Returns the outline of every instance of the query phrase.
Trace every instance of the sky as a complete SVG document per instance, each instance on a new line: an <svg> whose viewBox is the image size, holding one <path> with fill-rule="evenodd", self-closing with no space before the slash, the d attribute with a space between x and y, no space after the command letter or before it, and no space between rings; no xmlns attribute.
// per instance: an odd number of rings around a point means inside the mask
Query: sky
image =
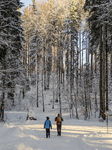
<svg viewBox="0 0 112 150"><path fill-rule="evenodd" d="M26 6L29 6L29 4L32 4L32 0L21 0L21 2L23 2L26 8Z"/></svg>

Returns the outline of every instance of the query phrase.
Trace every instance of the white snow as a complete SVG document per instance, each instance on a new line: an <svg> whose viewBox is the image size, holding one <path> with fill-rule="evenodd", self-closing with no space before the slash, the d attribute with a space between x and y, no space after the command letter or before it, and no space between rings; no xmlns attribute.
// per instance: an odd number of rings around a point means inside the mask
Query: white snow
<svg viewBox="0 0 112 150"><path fill-rule="evenodd" d="M62 136L57 136L56 127L56 125L54 119L58 112L56 107L53 111L53 109L51 109L51 105L46 105L46 111L42 113L42 107L40 107L34 110L36 114L37 118L37 121L31 120L26 121L27 112L18 112L14 111L10 112L9 111L5 112L5 118L7 115L7 119L5 123L0 123L0 150L112 150L112 124L111 120L109 123L108 134L107 131L106 122L99 122L98 119L90 120L84 121L86 120L80 120L72 119L69 117L69 113L63 113L63 119L64 119L62 127ZM52 128L50 133L51 137L46 139L44 126L44 122L46 118L46 116L49 116L52 123Z"/></svg>

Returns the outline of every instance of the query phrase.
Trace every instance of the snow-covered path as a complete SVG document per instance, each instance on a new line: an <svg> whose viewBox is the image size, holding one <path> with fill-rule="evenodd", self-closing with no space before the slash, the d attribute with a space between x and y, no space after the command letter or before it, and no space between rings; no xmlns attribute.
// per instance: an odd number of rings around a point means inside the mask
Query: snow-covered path
<svg viewBox="0 0 112 150"><path fill-rule="evenodd" d="M41 119L36 121L27 121L20 123L22 122L16 122L1 124L0 127L0 150L58 150L108 150L112 150L112 127L109 127L109 133L107 133L107 129L105 123L97 122L92 122L67 118L65 118L63 123L62 130L62 135L61 137L57 136L56 131L56 127L54 119L54 116L51 115L50 119L52 122L53 128L51 131L51 138L46 139L45 136L45 130L43 127L44 119L45 115L41 115Z"/></svg>

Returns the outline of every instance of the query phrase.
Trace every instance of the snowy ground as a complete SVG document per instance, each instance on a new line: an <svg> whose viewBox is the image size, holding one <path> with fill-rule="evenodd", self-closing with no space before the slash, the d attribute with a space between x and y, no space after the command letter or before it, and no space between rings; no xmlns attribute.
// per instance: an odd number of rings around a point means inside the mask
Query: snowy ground
<svg viewBox="0 0 112 150"><path fill-rule="evenodd" d="M69 118L69 114L64 114L63 112L64 123L63 121L62 131L62 135L61 137L57 136L56 129L56 127L54 119L57 114L58 113L54 110L50 109L52 111L46 110L46 112L42 112L39 107L39 109L35 110L37 117L37 121L26 121L26 112L4 112L7 116L7 120L4 125L2 122L0 125L0 150L58 150L108 150L112 150L112 124L110 121L109 124L109 129L107 134L106 122L99 122L95 120L93 121L88 121L72 119ZM43 124L46 118L46 116L49 116L52 123L53 128L51 131L51 137L47 139L45 137L45 129L43 128Z"/></svg>
<svg viewBox="0 0 112 150"><path fill-rule="evenodd" d="M61 137L57 136L56 127L56 125L54 119L57 115L59 111L59 107L58 104L55 104L55 109L52 109L52 102L50 101L50 97L46 97L45 106L45 112L42 112L42 106L40 103L38 109L33 110L35 113L37 117L37 121L32 121L30 120L26 121L27 112L11 111L5 111L5 118L7 118L5 123L0 123L0 150L112 150L112 120L111 116L109 119L109 123L108 134L107 131L106 122L99 122L97 117L95 120L94 117L89 120L85 121L83 118L79 120L73 119L71 119L67 113L62 112L62 116L64 120L63 122L62 129L62 135ZM46 116L49 116L52 123L51 136L50 138L46 139L44 126L44 122L46 118Z"/></svg>

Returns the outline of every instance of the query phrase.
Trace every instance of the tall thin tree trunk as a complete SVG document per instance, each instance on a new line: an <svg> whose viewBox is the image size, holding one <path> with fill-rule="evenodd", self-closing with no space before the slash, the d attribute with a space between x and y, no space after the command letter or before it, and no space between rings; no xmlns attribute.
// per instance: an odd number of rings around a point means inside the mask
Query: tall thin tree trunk
<svg viewBox="0 0 112 150"><path fill-rule="evenodd" d="M83 49L82 51L82 72L83 70Z"/></svg>
<svg viewBox="0 0 112 150"><path fill-rule="evenodd" d="M96 52L95 54L95 75L96 73L97 66L96 65L96 58L97 60L96 56Z"/></svg>
<svg viewBox="0 0 112 150"><path fill-rule="evenodd" d="M58 60L57 64L58 70L57 69L58 73L58 89L59 103L59 110L60 114L62 114L61 103L61 89L60 85L61 81L61 52L60 39L60 33L58 32L59 37L58 42L58 53L57 57L58 55Z"/></svg>
<svg viewBox="0 0 112 150"><path fill-rule="evenodd" d="M87 103L87 79L85 79L84 84L84 88L85 100L85 119L86 121L88 116ZM85 76L85 78L86 78L86 77Z"/></svg>
<svg viewBox="0 0 112 150"><path fill-rule="evenodd" d="M30 40L28 35L28 37L27 50L27 73L28 77L30 74L30 64L29 66L30 62L29 54L30 48Z"/></svg>
<svg viewBox="0 0 112 150"><path fill-rule="evenodd" d="M103 91L102 89L102 93L103 107L103 119L105 119L105 113L104 115L105 111L105 76L106 78L105 73L105 53L106 55L105 50L105 23L103 26L103 79L102 77L103 80L102 85Z"/></svg>
<svg viewBox="0 0 112 150"><path fill-rule="evenodd" d="M100 113L99 117L102 117L103 110L103 106L102 93L102 25L100 25L100 88L99 86L100 90Z"/></svg>
<svg viewBox="0 0 112 150"><path fill-rule="evenodd" d="M63 81L63 51L62 49L60 53L61 57L60 55L61 61L61 65L60 63L61 69L61 80L60 78L61 82L62 85Z"/></svg>
<svg viewBox="0 0 112 150"><path fill-rule="evenodd" d="M97 97L97 92L95 90L95 119L96 117L96 113L98 110Z"/></svg>
<svg viewBox="0 0 112 150"><path fill-rule="evenodd" d="M59 104L60 110L60 114L62 114L61 107L61 97L60 84L60 80L61 82L60 78L61 74L60 61L60 55L59 57Z"/></svg>
<svg viewBox="0 0 112 150"><path fill-rule="evenodd" d="M3 82L3 88L2 95L1 108L1 120L4 121L4 110L5 96L5 88L6 76L6 72L5 72L4 71ZM4 70L6 71L6 56L5 55L4 62Z"/></svg>
<svg viewBox="0 0 112 150"><path fill-rule="evenodd" d="M87 46L88 56L88 64L90 60L89 61L90 51L89 52L90 48L90 35L88 35L87 38L88 39L87 42L88 48Z"/></svg>
<svg viewBox="0 0 112 150"><path fill-rule="evenodd" d="M79 31L79 45L80 57L80 87L81 85L81 69L82 71L81 64L81 31Z"/></svg>
<svg viewBox="0 0 112 150"><path fill-rule="evenodd" d="M77 57L76 70L76 95L75 99L76 99L75 103L76 115L76 119L79 119L78 114L77 107L78 93L78 78L79 80L78 75L78 70L79 60L78 47L77 48ZM73 60L74 60L74 54L73 56ZM74 69L74 68L73 66L73 71ZM74 66L74 64L72 65ZM73 61L73 62L74 62L75 61ZM74 74L73 75L74 77ZM73 77L73 79L74 79L74 78ZM74 83L74 82L73 81L73 83Z"/></svg>
<svg viewBox="0 0 112 150"><path fill-rule="evenodd" d="M39 107L39 102L38 104L39 100L39 87L38 89L39 83L39 56L37 54L37 78L36 76L37 80L37 107Z"/></svg>
<svg viewBox="0 0 112 150"><path fill-rule="evenodd" d="M59 76L58 74L59 72L59 51L57 49L57 54L56 67L56 71L57 79L56 77L57 82L56 93L56 100L58 103L59 98L58 100L59 96L59 92L58 94L59 90L59 78L58 80ZM57 42L58 44L58 41Z"/></svg>
<svg viewBox="0 0 112 150"><path fill-rule="evenodd" d="M96 83L95 81L95 119L96 117L96 112L98 111L98 107L97 96ZM96 52L95 55L95 76L96 74L96 69L97 71L96 64ZM95 78L96 80L96 75Z"/></svg>
<svg viewBox="0 0 112 150"><path fill-rule="evenodd" d="M111 51L111 70L110 68L111 74L111 79L112 77L112 50ZM112 48L112 47L111 45L111 50Z"/></svg>
<svg viewBox="0 0 112 150"><path fill-rule="evenodd" d="M47 89L49 89L50 83L50 78L52 67L52 51L51 42L48 42L48 56L47 69ZM50 35L49 38L50 39L51 39Z"/></svg>
<svg viewBox="0 0 112 150"><path fill-rule="evenodd" d="M42 57L42 71L41 78L42 82L41 80L42 84L42 97L43 109L43 113L45 110L44 100L44 96L43 83L43 55Z"/></svg>
<svg viewBox="0 0 112 150"><path fill-rule="evenodd" d="M71 101L70 112L70 117L73 117L73 97L72 93L74 81L73 83L73 48L74 50L73 43L73 37L71 34L71 44L70 57L70 97ZM77 71L77 68L76 69Z"/></svg>
<svg viewBox="0 0 112 150"><path fill-rule="evenodd" d="M88 63L89 58L88 55L89 57L88 50L88 40L87 31L86 34L86 63Z"/></svg>
<svg viewBox="0 0 112 150"><path fill-rule="evenodd" d="M22 97L24 100L25 94L24 87L23 86L22 95L24 97Z"/></svg>
<svg viewBox="0 0 112 150"><path fill-rule="evenodd" d="M3 83L3 92L1 105L1 116L2 114L1 120L4 121L4 108L5 96L5 78L4 76Z"/></svg>
<svg viewBox="0 0 112 150"><path fill-rule="evenodd" d="M52 109L54 109L55 96L55 87L54 89L55 85L54 87L55 83L55 66L56 68L55 63L56 63L55 58L55 47L54 45L53 57L54 61L53 59L53 100Z"/></svg>
<svg viewBox="0 0 112 150"><path fill-rule="evenodd" d="M54 81L54 73L53 75L53 100L52 109L54 109L54 107L55 95L54 84L55 84Z"/></svg>
<svg viewBox="0 0 112 150"><path fill-rule="evenodd" d="M70 71L69 66L69 46L67 45L66 60L66 66L67 70L66 68L66 74L67 86L67 90L68 92L68 88L69 76L69 69ZM69 41L68 35L67 37L67 41Z"/></svg>
<svg viewBox="0 0 112 150"><path fill-rule="evenodd" d="M46 90L46 61L45 54L46 56L45 50L45 46L44 49L44 57L43 55L44 59L43 57L44 61L43 59L44 67L44 90Z"/></svg>
<svg viewBox="0 0 112 150"><path fill-rule="evenodd" d="M92 91L92 86L93 74L93 53L91 53L91 93Z"/></svg>
<svg viewBox="0 0 112 150"><path fill-rule="evenodd" d="M107 24L106 26L106 111L108 111L108 52L107 39Z"/></svg>

